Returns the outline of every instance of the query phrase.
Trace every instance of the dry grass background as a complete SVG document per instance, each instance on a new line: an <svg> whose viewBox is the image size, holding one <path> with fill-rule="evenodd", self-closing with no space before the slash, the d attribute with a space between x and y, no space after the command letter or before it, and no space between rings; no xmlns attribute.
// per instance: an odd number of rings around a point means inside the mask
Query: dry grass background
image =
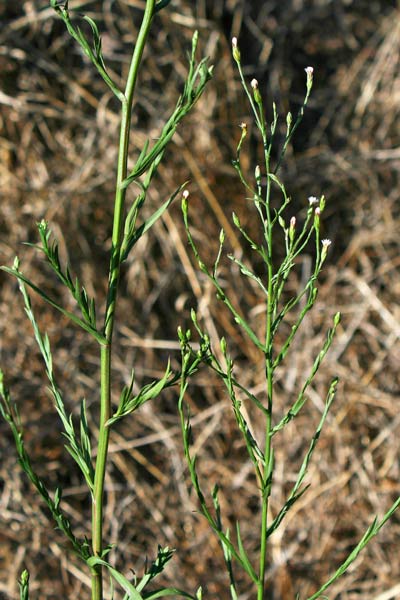
<svg viewBox="0 0 400 600"><path fill-rule="evenodd" d="M315 85L309 107L284 169L285 180L300 212L308 196L325 193L328 199L324 235L333 239L317 305L307 321L289 365L280 375L277 403L282 404L293 397L336 309L343 312L342 326L304 412L279 440L272 514L278 510L319 417L327 383L335 373L341 377L339 392L309 474L310 489L273 537L267 597L272 600L303 598L315 591L351 549L376 514L382 514L400 492L399 443L400 276L399 271L400 9L395 1L260 0L175 0L159 16L145 58L137 101L132 157L149 132L154 138L182 85L192 30L199 28L202 49L215 65L215 78L195 111L178 133L150 198L154 207L182 181L191 178L192 218L195 233L207 261L214 256L220 226L227 227L229 245L239 252L239 241L228 220L233 208L250 227L253 219L230 165L241 122L248 115L232 64L229 39L238 35L248 76L262 80L268 104L274 97L281 112L298 107L304 90L304 66L315 67ZM104 298L119 108L43 0L4 0L0 4L0 174L1 210L0 263L10 264L16 251L34 280L63 296L37 255L20 243L37 240L35 222L46 217L60 242L62 253L92 292ZM127 571L142 572L145 554L153 556L158 543L179 549L164 578L189 590L203 584L206 599L228 598L220 549L197 512L182 457L175 393L170 393L123 421L112 437L110 467L107 479L107 538L120 541L113 559ZM226 330L246 384L260 390L261 370L244 339L236 331L195 267L183 234L178 204L165 216L141 244L124 272L116 338L115 380L116 394L134 362L141 380L161 374L168 356L178 361L176 326L188 323L190 308L195 305L212 332ZM43 508L18 468L7 425L0 423L0 595L11 600L18 597L16 580L24 566L31 570L33 599L89 598L88 581L71 555L67 558ZM65 509L81 535L87 533L89 506L83 485L60 441L59 424L45 388L43 369L18 297L16 282L1 274L1 364L21 412L35 466L51 486L64 485ZM190 392L201 472L208 487L219 481L226 518L241 516L250 549L256 542L256 489L223 391L201 372ZM40 321L52 340L59 378L73 412L85 395L96 423L98 357L94 343L35 299ZM332 599L388 600L400 597L400 518L396 516L328 595ZM105 54L115 74L125 71L143 0L69 1L96 19L104 32ZM258 298L253 290L239 282L227 264L223 275L244 309L257 318ZM299 279L306 277L310 258L305 256L298 272ZM243 581L241 599L252 598Z"/></svg>

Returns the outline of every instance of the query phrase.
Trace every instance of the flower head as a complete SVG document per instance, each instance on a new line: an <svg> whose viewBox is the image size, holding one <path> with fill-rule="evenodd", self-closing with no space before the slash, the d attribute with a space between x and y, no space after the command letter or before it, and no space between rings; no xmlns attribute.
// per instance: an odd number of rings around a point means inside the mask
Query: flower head
<svg viewBox="0 0 400 600"><path fill-rule="evenodd" d="M321 265L326 258L329 246L331 245L331 240L327 239L323 239L321 242L322 244L321 261Z"/></svg>
<svg viewBox="0 0 400 600"><path fill-rule="evenodd" d="M290 220L290 224L288 233L290 241L293 242L295 235L296 217L294 216L292 216Z"/></svg>
<svg viewBox="0 0 400 600"><path fill-rule="evenodd" d="M313 83L313 74L314 70L313 67L309 66L305 68L305 70L307 77L306 86L307 92L306 101L308 98L308 96L311 91L311 90Z"/></svg>
<svg viewBox="0 0 400 600"><path fill-rule="evenodd" d="M261 107L262 105L262 100L261 95L259 89L259 85L257 79L253 78L251 82L251 86L253 89L253 93L255 102Z"/></svg>
<svg viewBox="0 0 400 600"><path fill-rule="evenodd" d="M241 55L240 56L240 51L238 47L238 42L237 37L233 37L232 40L232 53L234 60L238 63L240 63Z"/></svg>
<svg viewBox="0 0 400 600"><path fill-rule="evenodd" d="M308 199L308 201L310 205L311 206L319 203L319 199L317 197L313 196L309 196Z"/></svg>

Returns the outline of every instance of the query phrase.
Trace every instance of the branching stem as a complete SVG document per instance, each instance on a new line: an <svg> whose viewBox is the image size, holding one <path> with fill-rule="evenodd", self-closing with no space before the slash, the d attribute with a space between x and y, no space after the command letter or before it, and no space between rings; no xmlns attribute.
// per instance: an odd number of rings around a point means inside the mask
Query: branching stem
<svg viewBox="0 0 400 600"><path fill-rule="evenodd" d="M259 579L257 589L257 600L263 600L264 596L265 574L266 570L267 554L268 509L271 484L271 477L272 473L271 464L271 457L272 447L271 440L273 393L273 379L272 330L274 307L273 280L272 228L270 207L271 189L271 182L268 176L265 194L265 203L266 217L265 230L267 246L266 250L267 254L267 274L268 288L267 293L265 347L265 369L267 393L267 409L265 425L265 435L264 458L263 478L261 490L261 517L259 575ZM269 175L269 156L266 152L265 157L265 167ZM267 144L265 128L262 132L264 148Z"/></svg>

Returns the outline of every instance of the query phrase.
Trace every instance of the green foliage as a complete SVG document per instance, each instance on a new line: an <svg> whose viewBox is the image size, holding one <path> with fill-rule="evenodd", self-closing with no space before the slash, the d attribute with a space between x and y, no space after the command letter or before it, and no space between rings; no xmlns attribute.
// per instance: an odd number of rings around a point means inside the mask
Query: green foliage
<svg viewBox="0 0 400 600"><path fill-rule="evenodd" d="M155 142L146 141L132 169L128 173L128 153L133 100L139 68L153 18L170 4L170 0L146 0L142 21L134 47L124 90L120 89L109 73L103 56L100 30L90 16L80 16L90 36L77 26L66 2L49 1L69 32L121 104L121 119L106 303L103 322L98 324L95 298L90 297L84 285L60 259L58 244L45 220L38 224L40 243L32 246L43 254L47 266L73 299L77 314L68 310L20 270L20 260L16 258L12 267L0 267L17 279L25 308L43 363L54 405L61 422L66 447L80 471L92 503L92 522L89 537L80 539L73 533L73 525L62 510L62 489L51 491L35 471L25 446L23 431L16 404L12 402L0 370L0 414L10 427L20 465L48 508L55 524L91 576L92 600L103 600L103 574L110 576L112 597L115 584L127 600L152 600L168 597L202 600L201 587L193 594L175 587L151 588L173 556L174 550L159 546L155 557L141 577L127 576L112 565L107 556L114 545L105 541L103 534L104 483L108 460L109 435L115 423L138 410L144 403L156 400L165 389L179 384L179 411L185 458L201 512L220 541L227 573L230 600L239 600L235 569L241 568L257 592L257 600L264 600L270 538L309 487L306 480L310 463L335 397L339 379L333 378L327 390L323 411L299 468L296 479L275 517L269 521L269 504L274 482L276 436L300 414L307 402L307 394L331 346L340 321L340 314L333 315L333 323L295 398L289 401L283 411L278 411L275 402L275 372L287 364L293 348L292 344L307 315L316 303L319 279L331 241L320 239L320 222L326 199L310 197L300 228L294 215L288 220L291 199L279 174L288 147L301 120L312 89L313 69L306 67L306 91L304 101L296 117L289 112L286 117L286 133L282 144L277 140L279 118L274 104L272 122L267 124L262 96L256 79L248 85L243 73L237 39L233 40L232 53L258 132L263 160L250 178L243 172L241 154L246 143L248 128L243 122L233 166L260 223L260 240L256 240L242 225L238 216L233 212L232 220L244 243L263 265L263 271L255 270L250 261L228 254L227 259L237 267L242 277L256 285L264 300L264 327L256 329L230 297L219 274L221 262L224 258L225 232L221 230L215 259L211 268L205 264L190 229L188 193L181 184L146 219L142 216L148 193L169 143L184 118L202 95L213 72L206 59L196 61L198 33L193 36L187 77L181 94ZM111 401L113 336L121 267L143 235L147 233L180 193L187 238L199 268L214 288L217 296L263 362L265 377L264 393L253 394L236 374L235 362L229 351L229 340L222 335L217 348L213 347L208 334L192 310L192 325L199 342L195 348L190 330L178 329L181 351L181 369L175 373L168 362L161 377L141 386L136 383L134 367L129 384L123 388L114 413ZM210 368L220 379L230 400L234 417L258 484L260 509L258 557L255 561L241 528L240 516L231 531L225 524L218 496L218 484L213 487L210 501L199 477L196 457L192 452L192 426L185 399L192 376L202 367ZM81 400L79 417L68 412L64 394L56 382L49 336L41 332L33 310L28 288L97 341L101 364L98 388L99 425L91 431L85 400ZM400 497L380 520L376 517L361 539L342 564L309 600L321 598L324 591L345 572L366 545L392 516L400 504ZM288 283L301 255L314 245L313 269L307 282L294 293L289 290ZM262 440L252 432L244 408L250 404L264 426ZM20 600L29 600L29 573L24 569L19 582ZM130 207L126 208L126 190L133 182L139 190ZM277 259L276 246L286 249L283 259ZM96 455L92 449L92 441L97 449Z"/></svg>
<svg viewBox="0 0 400 600"><path fill-rule="evenodd" d="M100 32L94 20L87 16L80 17L90 28L91 40L70 15L67 1L63 4L50 0L51 5L64 22L68 32L80 46L110 89L121 102L121 117L120 140L117 167L112 241L108 279L108 289L104 321L100 327L97 323L95 298L89 297L84 284L72 275L68 265L63 266L59 253L58 244L45 220L38 224L40 244L32 245L42 253L48 266L73 299L80 316L66 309L43 289L21 272L19 259L15 258L13 267L2 267L4 271L17 278L28 318L32 325L36 341L41 353L54 403L62 425L67 449L82 473L92 502L91 540L78 540L73 533L72 526L60 508L62 492L58 487L53 495L34 471L23 441L23 434L16 407L12 406L1 373L0 384L0 413L9 425L14 439L20 464L48 507L55 522L89 570L92 577L92 600L103 600L103 570L107 571L113 581L124 591L126 600L156 599L169 596L190 598L201 600L201 588L194 596L177 588L163 588L151 591L145 589L162 571L174 554L170 549L159 547L156 558L139 582L133 583L109 563L106 558L112 546L103 541L103 520L104 482L107 465L109 433L115 422L140 408L143 403L156 399L165 388L175 385L180 378L180 373L173 373L168 362L163 376L159 379L143 385L136 394L133 390L135 382L133 369L131 383L122 390L118 407L113 415L111 408L111 360L113 344L113 333L121 266L138 241L164 213L184 187L180 186L146 219L140 219L147 194L165 151L178 126L203 93L211 74L206 58L196 63L197 31L193 37L187 80L174 110L162 129L158 139L151 148L149 142L145 144L132 171L127 172L130 129L133 97L144 48L154 16L169 4L169 0L146 0L142 22L133 51L125 88L121 91L109 74L103 57ZM90 431L85 401L81 401L79 427L67 410L63 395L55 379L49 336L41 333L33 311L27 288L33 290L46 302L95 339L99 347L101 369L99 387L100 422L94 433ZM126 188L134 181L140 192L127 212L125 204ZM27 599L29 594L29 575L24 571L20 581L21 598ZM186 370L190 376L198 367L200 359L195 357ZM92 452L91 439L97 445L97 455Z"/></svg>
<svg viewBox="0 0 400 600"><path fill-rule="evenodd" d="M171 373L170 364L168 363L164 376L160 379L152 382L143 386L138 394L134 395L133 392L133 388L135 379L134 370L132 373L130 384L124 387L120 397L120 401L117 410L112 417L107 421L107 425L110 426L121 418L133 412L146 402L159 396L163 389L170 386L172 382L170 378Z"/></svg>
<svg viewBox="0 0 400 600"><path fill-rule="evenodd" d="M68 311L46 293L43 289L39 287L20 271L20 263L18 257L15 260L12 268L1 266L2 270L16 277L20 283L28 286L50 305L61 313L74 323L84 330L89 333L100 343L105 343L107 339L96 329L95 322L95 309L94 300L89 300L84 288L79 289L79 280L72 281L68 267L64 275L61 270L61 265L53 265L43 246L35 246L45 253L53 270L60 280L66 279L62 282L71 292L81 310L83 315L83 319ZM39 226L39 231L46 226L43 221ZM53 251L57 253L57 245L53 244ZM51 260L55 259L55 255Z"/></svg>
<svg viewBox="0 0 400 600"><path fill-rule="evenodd" d="M61 493L60 488L57 488L52 498L51 495L42 479L37 475L32 466L31 461L25 447L22 429L20 419L16 405L11 403L9 391L4 385L4 376L0 370L0 414L10 427L14 440L20 465L48 507L57 526L63 533L71 545L76 554L85 561L89 558L90 554L89 545L87 540L80 540L76 538L72 531L71 524L60 509ZM29 576L26 573L21 579L21 592L28 593Z"/></svg>
<svg viewBox="0 0 400 600"><path fill-rule="evenodd" d="M295 482L276 516L269 522L269 502L272 493L275 467L274 436L296 418L307 402L307 391L314 380L333 341L340 319L339 312L334 316L332 328L328 330L325 340L311 367L297 396L282 415L278 413L275 401L275 372L288 361L293 341L308 312L313 308L317 298L317 282L327 256L330 240L320 240L320 220L325 207L325 198L310 197L302 225L298 226L297 219L293 216L287 221L287 215L291 200L279 175L279 170L292 137L300 123L312 89L313 69L306 67L306 94L296 119L289 113L286 118L286 135L281 147L277 147L278 115L274 104L272 124L268 125L258 83L254 78L248 86L242 71L240 50L234 37L232 51L244 92L249 102L261 143L263 162L255 168L253 178L247 178L242 169L241 156L248 130L246 123L241 123L241 133L233 166L259 221L261 241L256 241L242 225L235 212L231 219L251 252L256 254L263 264L262 273L244 260L228 254L227 258L237 266L242 276L255 283L264 299L264 327L254 330L249 320L231 300L219 275L225 237L224 231L220 231L219 246L213 266L209 268L202 259L189 225L189 191L183 192L182 211L188 240L199 268L215 289L218 300L222 302L264 363L265 381L262 394L255 396L235 376L235 362L229 354L227 338L221 337L218 348L212 347L208 333L199 324L196 314L192 310L192 322L200 341L202 360L221 379L231 402L233 413L258 483L260 512L258 556L254 564L241 533L240 521L236 523L236 540L224 525L218 498L218 484L211 493L214 511L210 507L197 470L197 458L191 452L192 432L190 418L184 399L190 382L186 366L200 353L192 348L190 330L180 334L182 361L182 377L179 403L184 449L192 484L198 498L201 512L219 539L223 551L229 582L229 593L232 600L238 599L234 568L240 567L254 585L258 600L264 600L269 539L280 525L288 513L309 487L305 482L308 469L337 390L338 378L333 378L327 392L323 412L301 464ZM375 520L352 552L330 579L309 600L316 600L348 567L398 507L400 498L392 506L381 521ZM309 250L310 244L314 244L314 265L308 281L296 292L289 291L287 283L302 253ZM246 420L244 407L249 402L259 414L258 422L263 423L263 439L255 439ZM283 259L277 257L276 249L283 246L286 251Z"/></svg>
<svg viewBox="0 0 400 600"><path fill-rule="evenodd" d="M157 162L164 152L165 148L173 136L178 126L187 113L191 110L203 93L206 85L210 79L212 74L212 69L208 67L208 59L203 59L196 66L196 53L198 42L198 32L195 32L192 42L192 50L189 59L189 70L182 95L180 97L172 114L165 124L157 141L149 152L149 141L146 142L138 159L134 168L128 176L122 183L122 188L126 187L149 169L151 165Z"/></svg>
<svg viewBox="0 0 400 600"><path fill-rule="evenodd" d="M63 20L70 35L81 47L85 54L96 68L105 82L119 99L123 101L123 93L109 75L107 71L102 52L102 47L101 37L97 26L94 20L85 15L82 17L85 22L89 24L92 32L93 40L91 45L84 33L80 28L73 25L68 8L68 0L64 1L64 5L59 4L56 0L50 0L50 4Z"/></svg>

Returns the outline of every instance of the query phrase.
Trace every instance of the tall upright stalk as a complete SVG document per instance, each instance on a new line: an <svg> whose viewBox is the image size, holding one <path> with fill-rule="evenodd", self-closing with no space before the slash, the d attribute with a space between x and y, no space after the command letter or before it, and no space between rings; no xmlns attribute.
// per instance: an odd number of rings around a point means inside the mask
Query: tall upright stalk
<svg viewBox="0 0 400 600"><path fill-rule="evenodd" d="M123 233L125 198L127 188L122 186L127 174L128 156L133 98L139 68L155 8L155 0L147 0L142 22L130 66L122 103L116 186L112 238L112 242L107 299L103 332L105 339L105 343L101 343L100 408L100 415L98 449L95 470L94 487L92 503L92 548L94 556L101 556L103 548L103 516L104 484L106 469L109 438L109 429L107 422L111 416L111 364L112 342L121 263L121 248ZM102 589L102 567L99 563L92 571L92 600L101 600L103 596Z"/></svg>
<svg viewBox="0 0 400 600"><path fill-rule="evenodd" d="M271 450L272 452L271 435L272 426L273 390L273 367L272 344L272 325L274 308L273 287L273 276L274 272L273 261L273 241L270 204L271 196L271 180L269 176L270 168L270 153L271 147L268 148L268 142L263 110L261 100L259 113L261 129L260 130L264 152L264 160L267 177L265 193L265 224L267 287L266 310L265 319L266 323L265 330L265 369L266 391L266 405L264 451L264 459L263 478L261 488L261 516L260 539L259 574L257 586L257 600L263 600L265 580L267 553L268 510L273 468ZM260 205L259 211L263 210Z"/></svg>
<svg viewBox="0 0 400 600"><path fill-rule="evenodd" d="M268 126L257 80L253 79L249 87L243 73L237 39L232 39L232 51L244 92L248 99L263 149L263 163L255 167L254 176L246 176L242 169L241 152L248 130L246 122L239 125L242 131L233 165L246 192L246 201L251 201L260 224L261 235L257 238L242 225L237 215L233 212L233 223L249 247L250 255L256 254L263 267L255 270L250 262L228 253L228 258L238 267L243 278L249 278L264 299L264 334L259 334L259 324L253 330L252 321L244 314L236 295L235 302L230 299L228 288L219 275L226 233L221 229L216 259L211 269L203 261L188 221L189 191L183 193L182 210L188 241L200 269L215 288L217 297L231 314L235 322L263 361L265 381L261 392L254 393L235 371L235 362L228 350L229 340L221 336L218 349L212 346L210 334L201 326L194 309L191 314L194 329L199 338L199 348L193 348L191 330L179 330L182 359L182 374L179 403L184 449L192 484L198 498L201 512L220 541L227 572L230 600L239 600L240 594L237 584L236 568L240 567L254 587L257 600L266 600L268 583L273 588L273 581L267 581L266 563L272 560L269 541L295 503L307 490L305 483L308 468L335 395L338 379L334 377L327 391L323 413L306 450L295 481L280 508L269 520L269 503L273 488L275 436L295 419L307 401L307 393L331 345L340 320L340 313L336 314L324 342L296 396L283 408L274 405L275 372L289 357L293 341L306 315L314 306L317 295L317 280L322 269L331 243L329 239L320 239L320 220L325 207L325 197L308 197L308 207L301 213L299 221L288 211L291 200L278 173L290 141L300 122L312 88L314 68L306 67L306 95L295 120L290 112L286 117L286 135L277 153L272 154L272 149L277 146L276 134L279 116L273 103L273 120ZM189 412L184 401L189 384L192 366L201 362L211 368L224 384L243 443L245 458L252 464L259 492L259 553L242 537L239 513L234 534L229 523L225 523L218 497L219 483L215 484L211 492L213 511L198 473L196 456L192 453L193 434ZM330 585L342 575L366 545L379 531L400 505L399 497L380 520L374 520L354 549L328 580L308 600L317 600ZM297 267L299 257L314 240L314 267L306 283L294 292L287 285L291 272ZM244 405L252 405L264 429L261 433L247 421L249 412ZM280 262L274 250L277 243L287 251Z"/></svg>
<svg viewBox="0 0 400 600"><path fill-rule="evenodd" d="M272 262L272 236L270 233L269 238L271 242L267 269L268 277L268 291L266 317L266 340L265 344L266 352L265 360L266 394L265 434L264 447L264 460L263 477L261 489L261 517L260 540L259 575L259 579L257 585L257 600L263 600L267 555L268 508L272 482L271 481L273 469L271 450L272 452L271 442L273 395L273 360L271 350L272 332L273 301L272 298L273 291L272 280L273 275Z"/></svg>
<svg viewBox="0 0 400 600"><path fill-rule="evenodd" d="M270 558L269 539L295 501L304 491L301 487L320 431L333 398L337 381L332 382L328 392L326 412L308 452L304 458L297 482L277 516L269 522L268 517L274 470L273 436L295 417L306 401L305 392L313 379L332 341L340 316L335 317L335 325L314 364L312 371L293 406L281 418L274 409L274 379L276 369L288 354L290 345L307 312L313 307L316 297L315 283L326 257L329 240L320 241L319 233L320 215L325 205L324 197L310 203L303 226L296 230L296 219L293 215L287 225L285 220L290 199L277 174L286 149L301 119L312 85L312 69L307 68L306 96L293 125L291 113L287 117L287 133L273 169L271 156L278 119L275 107L273 120L270 125L266 122L264 105L257 80L253 79L249 87L242 70L240 52L234 37L232 48L240 79L252 111L263 149L263 162L254 169L254 179L244 176L241 165L241 149L247 134L247 123L241 123L242 134L237 147L237 154L233 164L241 182L245 186L247 199L252 200L261 231L261 242L256 240L241 224L239 218L233 213L233 224L263 263L262 275L254 271L251 265L232 255L227 257L238 266L243 277L248 277L258 286L264 297L264 334L260 336L240 310L229 298L226 286L222 285L218 273L225 237L224 231L220 233L217 257L211 269L202 260L188 222L188 191L184 197L182 208L188 239L200 268L216 289L218 299L223 302L249 341L262 356L265 380L262 396L257 397L237 379L234 373L235 363L228 351L228 341L222 336L218 353L211 345L210 336L201 328L194 311L192 317L195 328L200 337L200 353L192 348L190 331L180 332L183 379L179 404L185 453L192 481L200 502L201 511L219 538L223 550L228 573L231 599L238 600L240 594L236 588L233 560L245 571L255 587L257 600L264 600L265 594L267 562ZM184 414L184 397L189 381L184 372L189 364L200 357L222 379L231 402L236 421L243 438L248 457L253 465L259 490L260 511L258 556L253 557L246 548L238 520L236 524L236 543L227 526L223 524L218 498L218 484L212 493L215 515L209 510L196 468L196 457L192 456L190 447L191 433L190 421ZM313 236L315 241L315 269L304 289L288 299L282 293L290 273L296 266L296 259ZM263 429L260 440L256 440L257 433L252 431L243 407L244 402L252 403L262 419ZM283 346L278 345L276 333L282 322L290 323L293 319ZM286 244L286 255L279 265L274 249L277 242ZM301 306L302 299L307 296L305 306Z"/></svg>
<svg viewBox="0 0 400 600"><path fill-rule="evenodd" d="M125 89L121 90L109 74L103 57L100 32L94 20L88 16L77 15L91 28L91 40L71 17L67 1L50 0L51 5L64 22L69 33L80 46L121 104L121 115L114 209L106 304L103 325L97 326L95 299L90 297L84 286L60 260L58 245L46 221L41 221L38 226L41 243L36 246L44 255L47 263L63 286L67 288L80 314L66 308L21 272L19 258L15 260L13 267L1 267L18 279L27 315L33 326L34 334L44 362L47 376L67 442L66 447L84 476L92 499L91 543L74 535L72 526L61 507L61 489L51 492L43 481L35 472L24 445L23 435L16 408L11 402L0 370L0 413L9 424L13 435L21 465L47 505L58 527L69 541L74 551L91 571L91 600L103 600L103 569L107 569L109 575L126 593L125 597L138 600L170 596L194 598L191 594L176 588L160 588L153 594L144 590L162 571L173 555L171 548L159 546L153 562L147 563L142 578L129 579L110 564L106 557L112 545L104 541L103 522L104 487L107 464L110 429L114 423L139 409L142 404L157 397L163 390L179 381L180 373L172 373L169 362L162 377L141 386L136 385L134 369L129 384L121 390L117 408L112 413L111 396L111 374L114 328L121 266L141 237L146 233L168 208L183 186L179 186L149 217L143 218L141 211L147 198L147 193L166 149L179 124L201 96L212 74L206 59L196 62L198 32L193 34L188 73L182 91L171 114L153 144L148 141L143 146L132 171L128 173L128 155L134 94L143 52L154 15L169 5L170 0L146 0L144 13L130 63ZM68 414L61 391L55 380L50 342L47 334L42 334L35 317L27 287L39 294L44 300L95 339L100 347L100 413L97 437L97 454L94 460L91 446L91 434L86 414L85 400L81 404L79 430L75 424L76 416ZM135 181L139 189L127 211L125 206L127 188ZM28 594L29 574L24 577L26 593ZM202 596L199 588L195 598Z"/></svg>

